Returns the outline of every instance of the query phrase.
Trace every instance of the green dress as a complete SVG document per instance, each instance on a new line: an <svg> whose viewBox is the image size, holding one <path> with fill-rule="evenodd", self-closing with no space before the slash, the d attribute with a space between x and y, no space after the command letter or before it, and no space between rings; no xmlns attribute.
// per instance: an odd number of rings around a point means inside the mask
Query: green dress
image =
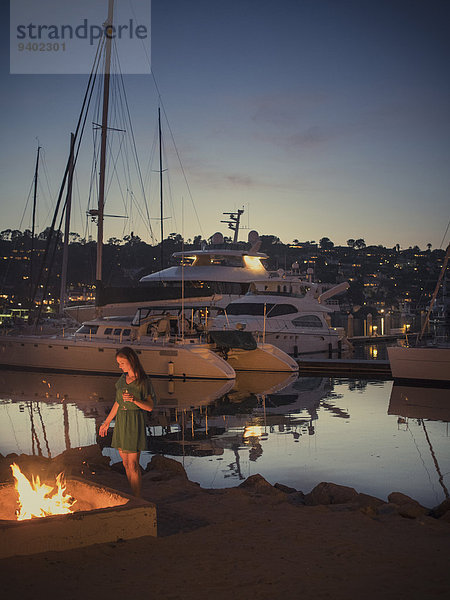
<svg viewBox="0 0 450 600"><path fill-rule="evenodd" d="M115 424L112 439L112 447L120 449L125 452L136 452L148 449L147 447L144 411L131 402L125 402L122 397L123 392L127 390L138 400L142 401L146 400L150 396L154 401L154 392L150 379L148 379L141 385L135 381L129 384L126 383L126 374L124 373L115 384L116 390L116 402L119 404L117 413L115 417Z"/></svg>

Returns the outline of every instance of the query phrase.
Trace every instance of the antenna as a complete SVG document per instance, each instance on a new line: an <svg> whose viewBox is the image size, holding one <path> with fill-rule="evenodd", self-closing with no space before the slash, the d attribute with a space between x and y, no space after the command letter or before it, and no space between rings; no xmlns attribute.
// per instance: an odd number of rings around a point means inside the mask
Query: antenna
<svg viewBox="0 0 450 600"><path fill-rule="evenodd" d="M244 213L244 209L239 209L235 212L224 212L223 215L229 215L229 219L221 221L223 223L227 223L229 228L234 231L234 236L233 243L236 243L238 241L238 237L240 222L240 216Z"/></svg>

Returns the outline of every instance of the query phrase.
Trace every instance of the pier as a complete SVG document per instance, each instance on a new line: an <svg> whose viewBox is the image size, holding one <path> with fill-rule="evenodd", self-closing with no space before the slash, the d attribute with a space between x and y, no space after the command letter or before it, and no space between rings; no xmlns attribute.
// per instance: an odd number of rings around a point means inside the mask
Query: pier
<svg viewBox="0 0 450 600"><path fill-rule="evenodd" d="M299 365L299 371L300 375L314 373L320 375L328 375L357 377L373 377L392 378L389 360L342 359L306 358L299 358L297 361Z"/></svg>

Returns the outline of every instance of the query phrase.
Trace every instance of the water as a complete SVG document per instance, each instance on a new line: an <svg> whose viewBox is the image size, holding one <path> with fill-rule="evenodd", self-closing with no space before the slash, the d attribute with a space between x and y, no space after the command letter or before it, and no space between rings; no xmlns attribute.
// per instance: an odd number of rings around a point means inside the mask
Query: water
<svg viewBox="0 0 450 600"><path fill-rule="evenodd" d="M353 487L357 490L386 500L391 491L401 491L428 507L436 506L447 497L450 486L450 389L399 386L387 381L324 377L305 377L265 374L241 374L235 382L153 380L159 402L149 420L149 451L141 454L141 463L144 468L156 452L181 461L190 479L209 489L237 486L248 476L259 473L272 484L279 482L307 493L318 483L325 481ZM110 438L98 439L97 430L113 403L115 377L70 375L0 371L0 451L4 456L10 453L41 454L53 458L68 448L101 444L105 454L114 462L120 461L118 452L108 446Z"/></svg>

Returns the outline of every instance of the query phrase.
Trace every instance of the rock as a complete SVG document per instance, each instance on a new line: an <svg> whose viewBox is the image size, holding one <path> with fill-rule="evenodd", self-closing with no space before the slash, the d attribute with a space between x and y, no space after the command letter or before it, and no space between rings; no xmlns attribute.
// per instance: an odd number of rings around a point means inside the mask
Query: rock
<svg viewBox="0 0 450 600"><path fill-rule="evenodd" d="M160 479L169 479L173 477L179 477L187 480L188 478L185 470L181 463L177 461L158 454L155 454L152 458L146 469L146 473L152 473L157 472L161 475Z"/></svg>
<svg viewBox="0 0 450 600"><path fill-rule="evenodd" d="M295 492L288 495L287 497L287 501L291 504L292 504L296 506L304 506L305 504L305 496L300 490L299 492Z"/></svg>
<svg viewBox="0 0 450 600"><path fill-rule="evenodd" d="M394 492L388 495L388 499L390 503L397 505L398 509L398 513L402 516L406 518L412 518L412 519L427 515L430 513L429 509L422 506L416 501L408 496L399 492Z"/></svg>
<svg viewBox="0 0 450 600"><path fill-rule="evenodd" d="M298 491L296 489L282 484L280 483L275 483L274 486L277 489L287 494L297 493L296 492Z"/></svg>
<svg viewBox="0 0 450 600"><path fill-rule="evenodd" d="M372 509L376 511L376 509L384 504L383 500L373 496L359 492L357 500L358 504L361 509Z"/></svg>
<svg viewBox="0 0 450 600"><path fill-rule="evenodd" d="M126 475L126 472L123 464L122 461L118 461L120 462L114 463L112 464L110 468L114 471L123 475Z"/></svg>
<svg viewBox="0 0 450 600"><path fill-rule="evenodd" d="M449 510L443 514L443 515L439 517L439 520L445 522L450 523L450 510Z"/></svg>
<svg viewBox="0 0 450 600"><path fill-rule="evenodd" d="M305 504L310 506L319 505L341 504L351 502L358 502L359 493L353 488L348 487L326 482L322 482L317 485L310 493L305 496Z"/></svg>
<svg viewBox="0 0 450 600"><path fill-rule="evenodd" d="M398 506L394 504L390 503L384 503L378 507L376 511L378 515L383 516L397 515L398 513Z"/></svg>
<svg viewBox="0 0 450 600"><path fill-rule="evenodd" d="M100 469L104 469L109 468L110 458L103 455L99 446L96 444L90 446L73 448L69 448L54 458L53 463L55 469L59 472L63 471L67 477L74 476L88 476L93 474Z"/></svg>
<svg viewBox="0 0 450 600"><path fill-rule="evenodd" d="M247 478L243 483L238 486L239 488L258 493L267 494L273 494L278 495L282 493L268 482L259 474L255 474Z"/></svg>
<svg viewBox="0 0 450 600"><path fill-rule="evenodd" d="M435 518L439 518L443 517L446 513L450 511L450 499L446 499L439 505L432 510L431 513Z"/></svg>

